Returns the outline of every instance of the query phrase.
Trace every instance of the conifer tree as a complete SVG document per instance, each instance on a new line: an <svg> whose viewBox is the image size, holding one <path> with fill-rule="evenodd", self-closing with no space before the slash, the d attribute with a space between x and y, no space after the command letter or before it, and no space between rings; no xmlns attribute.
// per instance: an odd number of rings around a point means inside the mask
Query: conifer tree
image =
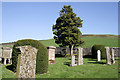
<svg viewBox="0 0 120 80"><path fill-rule="evenodd" d="M70 50L70 54L73 55L73 48L76 46L78 46L84 42L84 41L81 40L81 34L82 34L80 30L78 29L82 27L82 23L83 19L82 21L78 16L77 18L75 13L73 13L73 10L69 4L69 6L65 6L64 4L64 6L60 12L59 15L61 16L57 18L56 23L57 24L53 25L53 33L55 36L54 35L55 43L56 43L60 45L61 46L68 46Z"/></svg>

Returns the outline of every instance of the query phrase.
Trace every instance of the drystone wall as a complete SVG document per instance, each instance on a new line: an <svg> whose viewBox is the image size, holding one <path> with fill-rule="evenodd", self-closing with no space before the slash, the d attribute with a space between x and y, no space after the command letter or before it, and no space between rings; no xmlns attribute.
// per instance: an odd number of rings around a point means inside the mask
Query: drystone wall
<svg viewBox="0 0 120 80"><path fill-rule="evenodd" d="M62 52L66 49L66 54L69 54L70 52L69 48L66 48L57 47L55 50L55 54L63 54L65 52ZM114 56L116 57L120 57L120 47L110 47L110 52L113 48L114 52ZM92 50L91 49L93 48L83 48L83 56L88 55L92 55ZM76 53L77 49L76 47L73 51L73 54L76 54L77 52Z"/></svg>

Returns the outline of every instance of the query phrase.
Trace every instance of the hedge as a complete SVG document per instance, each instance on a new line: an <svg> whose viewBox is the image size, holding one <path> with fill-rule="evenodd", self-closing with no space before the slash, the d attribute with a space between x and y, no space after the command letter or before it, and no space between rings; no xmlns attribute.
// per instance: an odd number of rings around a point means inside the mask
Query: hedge
<svg viewBox="0 0 120 80"><path fill-rule="evenodd" d="M23 40L19 40L14 44L12 54L12 63L13 71L16 72L18 57L18 52L19 52L17 48L15 47L22 46L29 45L38 49L37 55L36 58L36 73L38 74L47 73L48 69L48 54L47 49L43 44L42 45L40 41L36 40L29 39L25 39Z"/></svg>
<svg viewBox="0 0 120 80"><path fill-rule="evenodd" d="M104 59L106 58L106 53L105 46L104 45L96 44L97 45L93 45L92 50L92 58L98 59L97 58L97 51L100 50L101 52L101 58Z"/></svg>

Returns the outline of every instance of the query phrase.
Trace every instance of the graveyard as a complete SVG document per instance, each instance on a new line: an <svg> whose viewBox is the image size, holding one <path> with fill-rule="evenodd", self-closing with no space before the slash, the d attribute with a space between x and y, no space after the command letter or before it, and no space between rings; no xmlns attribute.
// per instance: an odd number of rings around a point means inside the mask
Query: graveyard
<svg viewBox="0 0 120 80"><path fill-rule="evenodd" d="M94 78L92 77L97 78L117 78L118 76L118 62L119 58L117 57L115 57L115 64L109 65L103 65L106 64L106 59L100 59L102 60L98 62L97 59L93 59L90 57L83 56L83 64L81 65L71 67L70 65L71 61L71 57L69 56L67 57L55 57L55 63L53 64L49 64L48 68L48 72L45 74L37 74L36 73L35 78ZM2 63L2 66L0 66L2 69L2 78L16 78L16 73L13 72L10 68L10 64L4 65ZM101 42L99 41L100 43L104 43L104 39L109 39L109 42L113 42L112 39L114 39L114 41L118 39L117 37L101 37L98 36L99 40L101 38ZM55 45L53 44L58 45L54 43L54 40L47 40L43 41L44 40L40 41L45 45L46 44L44 43L49 43L49 46L53 46ZM115 45L113 45L109 44L109 47L117 47L119 46L115 46L117 43L117 41L113 43ZM89 46L90 48L90 44L88 43L87 43L83 46ZM91 35L92 40L96 39L92 36ZM75 57L75 61L76 61L77 61L77 57ZM95 44L97 43L97 39L95 43L94 41L94 45ZM88 37L88 36L86 37L87 39ZM48 44L46 46L47 48ZM85 37L83 38L85 39ZM76 62L74 62L76 63L78 62ZM53 45L50 45L51 44Z"/></svg>
<svg viewBox="0 0 120 80"><path fill-rule="evenodd" d="M11 6L11 10L12 9L16 8L14 11L19 13L23 12L28 13L23 15L24 19L28 19L27 20L21 20L21 15L17 15L16 19L12 19L15 24L15 20L19 22L20 20L21 22L20 23L16 23L17 27L16 28L13 24L14 29L10 28L14 31L11 31L14 35L6 37L0 45L0 79L7 80L5 79L30 80L44 79L47 80L60 80L91 79L98 79L115 80L119 79L120 75L120 66L119 68L120 62L119 58L120 56L120 50L119 41L120 37L116 31L118 29L116 23L115 24L117 17L113 19L109 17L113 15L111 12L113 6L106 5L110 7L112 8L101 8L107 6L102 3L100 8L94 5L90 5L94 7L91 8L89 4L83 3L85 4L80 10L81 10L85 13L80 12L79 9L80 7L81 6L77 7L78 3L68 5L68 3L65 5L62 4L63 7L59 10L59 9L55 3L56 7L50 6L48 11L48 5L44 7L42 7L44 3L41 5L34 5L36 9L32 8L31 9L29 5L33 5L33 4L26 3L28 4L24 6L20 2L20 5ZM107 20L114 20L113 24ZM11 38L11 42L8 42L7 38ZM31 16L27 14L35 14L30 17L28 16ZM6 12L9 8L9 7L5 8ZM4 20L9 20L10 24L12 20L6 19ZM46 15L46 13L51 14L50 16ZM85 5L88 7L89 8L85 9ZM41 7L37 10L37 6ZM54 14L58 12L59 11L60 12L56 15ZM8 33L7 29L5 29L6 33ZM29 23L24 22L24 23L21 21L26 21ZM95 14L102 14L100 15L93 15ZM34 25L30 25L34 23L32 22L36 23ZM105 14L105 13L109 13L110 15ZM5 3L5 6L7 6L7 3ZM96 11L98 13L96 13L92 11ZM21 8L20 9L16 9L19 7ZM86 11L90 11L91 12L86 12ZM118 15L114 14L115 15L114 17ZM117 6L117 4L113 5ZM79 13L79 12L83 14L79 14ZM36 15L36 19L34 19L35 17ZM7 24L7 26L11 26L9 25ZM106 12L104 11L109 10ZM107 24L111 23L110 25ZM15 16L12 17L15 18ZM52 9L55 8L57 9ZM92 9L95 8L97 9ZM24 11L19 11L22 10ZM28 11L30 10L31 12ZM35 10L37 11L32 11ZM44 10L45 12L42 11ZM55 12L53 11L56 10ZM86 19L88 18L89 20ZM19 26L17 25L20 24ZM37 25L40 24L39 26ZM84 27L86 28L81 28ZM38 33L33 33L36 32ZM15 40L17 41L12 41Z"/></svg>
<svg viewBox="0 0 120 80"><path fill-rule="evenodd" d="M65 64L71 63L70 62L69 58L56 58L56 63L51 65L49 65L49 72L46 74L36 74L36 78L94 78L92 77L97 78L117 78L118 76L118 60L116 57L116 63L113 65L103 65L105 62L105 60L103 60L99 63L98 63L94 60L88 58L84 58L84 65L77 66L73 67L69 67L69 66ZM4 66L2 68L2 78L16 78L16 74L14 73L10 70L5 67L8 66L8 65Z"/></svg>

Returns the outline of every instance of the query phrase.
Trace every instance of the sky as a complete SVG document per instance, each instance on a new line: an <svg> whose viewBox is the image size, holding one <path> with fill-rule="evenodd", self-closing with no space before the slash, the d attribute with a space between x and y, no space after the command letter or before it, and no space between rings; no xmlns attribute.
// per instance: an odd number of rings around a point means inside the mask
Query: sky
<svg viewBox="0 0 120 80"><path fill-rule="evenodd" d="M116 2L3 2L2 5L2 41L3 43L7 42L11 42L23 39L30 39L41 40L52 39L54 35L53 36L52 28L53 24L57 23L56 22L56 19L59 17L59 13L61 9L62 9L64 5L71 5L72 9L73 7L73 12L76 13L77 17L80 17L83 21L83 27L79 29L82 33L83 34L111 34L118 35L118 3Z"/></svg>

